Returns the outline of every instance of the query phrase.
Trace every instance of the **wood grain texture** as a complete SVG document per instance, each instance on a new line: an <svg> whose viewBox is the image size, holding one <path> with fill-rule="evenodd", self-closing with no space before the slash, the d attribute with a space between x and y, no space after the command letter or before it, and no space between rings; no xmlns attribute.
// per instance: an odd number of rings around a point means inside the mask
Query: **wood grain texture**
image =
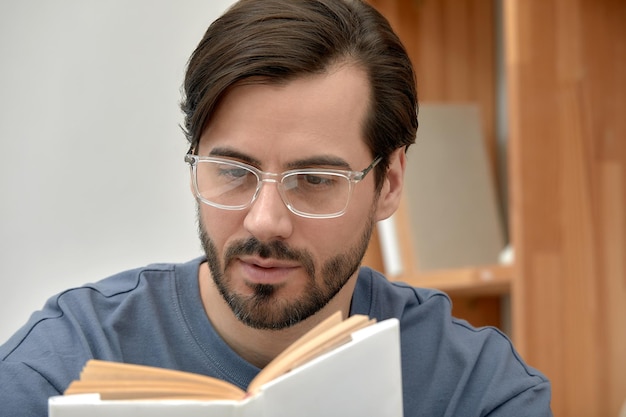
<svg viewBox="0 0 626 417"><path fill-rule="evenodd" d="M624 86L626 31L626 3L617 1L505 0L506 49L509 96L512 235L516 253L512 291L514 338L524 357L549 376L553 384L553 409L556 416L616 416L626 397L626 293L624 262L626 255L625 204L626 132L623 121L626 93Z"/></svg>

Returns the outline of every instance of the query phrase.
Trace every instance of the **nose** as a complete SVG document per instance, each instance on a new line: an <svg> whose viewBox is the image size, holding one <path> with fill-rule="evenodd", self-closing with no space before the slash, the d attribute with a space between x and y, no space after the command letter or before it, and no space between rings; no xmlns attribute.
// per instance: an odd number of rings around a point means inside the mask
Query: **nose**
<svg viewBox="0 0 626 417"><path fill-rule="evenodd" d="M244 219L244 228L251 234L261 241L270 241L276 239L285 239L290 236L293 230L292 218L292 214L283 201L278 190L276 181L265 179L257 197L249 209Z"/></svg>

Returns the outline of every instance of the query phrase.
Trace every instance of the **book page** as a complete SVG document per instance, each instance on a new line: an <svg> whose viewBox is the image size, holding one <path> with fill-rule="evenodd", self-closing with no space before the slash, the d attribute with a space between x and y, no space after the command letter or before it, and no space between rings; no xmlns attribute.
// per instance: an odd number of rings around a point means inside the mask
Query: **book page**
<svg viewBox="0 0 626 417"><path fill-rule="evenodd" d="M216 378L182 371L139 365L96 360L89 360L81 373L80 380L72 382L64 394L68 395L98 392L105 399L155 398L166 397L179 398L186 395L190 398L217 399L241 399L245 397L245 392L234 385Z"/></svg>

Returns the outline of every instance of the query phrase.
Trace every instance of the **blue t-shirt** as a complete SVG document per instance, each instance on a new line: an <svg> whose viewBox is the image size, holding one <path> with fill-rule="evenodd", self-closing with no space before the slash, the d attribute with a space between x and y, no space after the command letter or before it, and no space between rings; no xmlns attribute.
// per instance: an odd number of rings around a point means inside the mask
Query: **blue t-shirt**
<svg viewBox="0 0 626 417"><path fill-rule="evenodd" d="M87 359L94 358L164 367L204 374L223 379L244 389L260 370L238 356L218 335L207 318L200 297L197 277L199 265L204 259L200 258L184 264L159 264L124 272L96 283L68 290L50 299L41 311L36 312L22 328L0 348L0 416L47 416L47 397L61 394L71 381L77 378ZM474 328L464 321L451 317L451 305L447 296L441 292L411 287L405 284L388 281L380 274L368 268L361 268L353 297L350 314L365 314L378 320L395 317L400 320L402 366L405 416L503 416L550 416L550 384L543 375L523 362L505 335L493 328Z"/></svg>

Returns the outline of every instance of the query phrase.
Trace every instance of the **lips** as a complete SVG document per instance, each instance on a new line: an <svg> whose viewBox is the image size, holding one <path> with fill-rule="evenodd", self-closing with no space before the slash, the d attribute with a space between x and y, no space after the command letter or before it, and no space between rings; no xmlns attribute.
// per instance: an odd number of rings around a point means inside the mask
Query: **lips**
<svg viewBox="0 0 626 417"><path fill-rule="evenodd" d="M275 285L285 282L301 265L292 261L287 261L272 259L267 259L255 257L242 257L237 259L237 265L241 268L245 280L252 284L270 284Z"/></svg>
<svg viewBox="0 0 626 417"><path fill-rule="evenodd" d="M242 256L238 258L240 262L262 268L270 269L273 268L295 268L300 266L298 262L293 261L289 261L267 258L263 258L252 256Z"/></svg>

